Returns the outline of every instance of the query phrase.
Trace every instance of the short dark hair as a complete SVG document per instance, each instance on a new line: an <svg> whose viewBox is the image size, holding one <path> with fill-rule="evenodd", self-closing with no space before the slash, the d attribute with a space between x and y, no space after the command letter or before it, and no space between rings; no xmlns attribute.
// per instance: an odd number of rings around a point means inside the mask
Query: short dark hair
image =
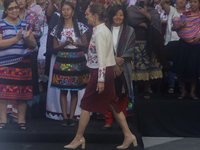
<svg viewBox="0 0 200 150"><path fill-rule="evenodd" d="M108 19L109 19L109 23L112 24L113 24L113 18L119 10L122 10L124 17L123 23L126 24L126 20L127 16L126 11L122 5L116 5L112 6L109 12Z"/></svg>
<svg viewBox="0 0 200 150"><path fill-rule="evenodd" d="M7 10L10 4L14 2L16 2L17 6L18 4L16 0L5 0L4 3L4 10L3 14L2 19L5 19L7 17L7 13L6 15L5 10Z"/></svg>

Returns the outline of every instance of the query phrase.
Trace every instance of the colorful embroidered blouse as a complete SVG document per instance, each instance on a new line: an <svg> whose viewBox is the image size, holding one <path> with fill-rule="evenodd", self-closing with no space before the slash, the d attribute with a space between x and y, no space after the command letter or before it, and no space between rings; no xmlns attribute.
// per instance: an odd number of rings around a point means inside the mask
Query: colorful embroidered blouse
<svg viewBox="0 0 200 150"><path fill-rule="evenodd" d="M113 66L116 64L114 57L113 46L113 42L112 35L110 31L105 25L105 23L103 23L93 28L93 32L91 40L89 46L88 51L87 66L90 68L98 68L98 82L105 82L105 79L106 67Z"/></svg>
<svg viewBox="0 0 200 150"><path fill-rule="evenodd" d="M2 66L14 64L20 62L23 58L23 56L30 54L28 51L23 39L23 36L26 26L28 30L30 28L30 24L26 21L20 19L20 20L19 24L15 25L12 25L7 22L4 19L0 21L0 34L2 35L2 39L9 39L15 37L22 27L23 30L21 40L18 41L18 42L7 48L1 49L0 52L0 66Z"/></svg>
<svg viewBox="0 0 200 150"><path fill-rule="evenodd" d="M27 10L26 13L25 17L21 19L23 19L27 21L32 25L33 33L34 36L36 40L40 39L41 35L42 35L40 23L38 18L36 14L36 13L31 10Z"/></svg>
<svg viewBox="0 0 200 150"><path fill-rule="evenodd" d="M74 28L64 29L63 30L61 33L61 40L60 37L57 37L57 27L56 25L51 33L52 36L57 38L58 39L58 43L60 44L65 42L67 38L67 37L71 37L74 41L78 43L82 43L81 38L82 37L77 37L75 35ZM80 33L81 36L88 30L88 27L86 26L82 23L78 22L78 25ZM68 49L67 48L71 49L75 49L78 48L72 45L68 45L64 48Z"/></svg>

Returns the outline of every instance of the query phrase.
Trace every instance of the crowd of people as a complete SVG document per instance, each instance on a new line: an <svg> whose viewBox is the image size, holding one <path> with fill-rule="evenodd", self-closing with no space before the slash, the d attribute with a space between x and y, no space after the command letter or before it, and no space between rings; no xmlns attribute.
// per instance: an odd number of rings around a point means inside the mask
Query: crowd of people
<svg viewBox="0 0 200 150"><path fill-rule="evenodd" d="M130 131L125 120L128 110L133 108L133 100L138 90L138 83L142 83L144 92L143 93L144 99L150 99L150 93L152 93L151 85L152 81L163 78L163 69L168 63L172 67L168 73L168 93L174 93L175 81L175 77L178 77L181 94L177 99L183 99L186 95L186 81L189 81L191 85L190 97L193 99L199 99L196 95L196 86L200 71L199 47L200 49L199 20L200 16L199 12L200 0L178 0L174 1L168 0L156 0L152 1L148 0L0 0L0 17L2 18L0 22L0 129L6 128L7 124L7 113L14 118L21 130L27 129L25 118L27 104L31 106L40 102L40 92L45 90L44 85L47 84L46 117L57 120L63 120L61 126L75 126L74 119L74 115L80 115L79 127L75 139L68 145L64 148L76 148L79 144L84 147L85 141L83 134L89 120L90 112L94 112L106 115L104 130L111 129L113 120L112 115L118 121L125 135L125 141L119 149L124 149L132 143L136 146L135 136Z"/></svg>

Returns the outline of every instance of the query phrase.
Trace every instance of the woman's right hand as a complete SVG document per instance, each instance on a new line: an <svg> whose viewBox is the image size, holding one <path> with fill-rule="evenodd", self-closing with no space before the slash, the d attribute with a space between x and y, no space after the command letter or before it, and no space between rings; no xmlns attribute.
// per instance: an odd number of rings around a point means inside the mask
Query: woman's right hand
<svg viewBox="0 0 200 150"><path fill-rule="evenodd" d="M147 24L145 23L141 23L138 25L147 29Z"/></svg>
<svg viewBox="0 0 200 150"><path fill-rule="evenodd" d="M65 43L67 45L69 45L73 43L73 39L71 37L67 37Z"/></svg>
<svg viewBox="0 0 200 150"><path fill-rule="evenodd" d="M20 30L15 37L16 37L17 41L17 43L20 39L21 41L23 29L20 29Z"/></svg>
<svg viewBox="0 0 200 150"><path fill-rule="evenodd" d="M122 76L120 75L122 74L120 70L120 66L119 65L115 65L114 70L114 77L118 76Z"/></svg>
<svg viewBox="0 0 200 150"><path fill-rule="evenodd" d="M124 64L124 59L120 57L115 57L115 60L118 65L121 66Z"/></svg>

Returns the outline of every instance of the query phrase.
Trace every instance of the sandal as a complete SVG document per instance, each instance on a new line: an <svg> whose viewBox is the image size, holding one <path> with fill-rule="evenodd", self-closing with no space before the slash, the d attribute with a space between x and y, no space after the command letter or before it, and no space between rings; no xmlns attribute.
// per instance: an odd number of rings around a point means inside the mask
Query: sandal
<svg viewBox="0 0 200 150"><path fill-rule="evenodd" d="M0 123L0 130L6 129L7 125L6 123Z"/></svg>
<svg viewBox="0 0 200 150"><path fill-rule="evenodd" d="M144 99L150 99L150 93L146 91L145 93L144 91Z"/></svg>
<svg viewBox="0 0 200 150"><path fill-rule="evenodd" d="M27 123L18 123L18 126L20 130L26 130L27 129L26 124Z"/></svg>
<svg viewBox="0 0 200 150"><path fill-rule="evenodd" d="M187 95L182 95L182 94L177 98L181 100L185 98L186 96Z"/></svg>
<svg viewBox="0 0 200 150"><path fill-rule="evenodd" d="M198 100L198 97L194 95L190 95L190 97L194 100Z"/></svg>
<svg viewBox="0 0 200 150"><path fill-rule="evenodd" d="M174 93L174 89L173 88L169 88L168 92L169 94L173 94Z"/></svg>

